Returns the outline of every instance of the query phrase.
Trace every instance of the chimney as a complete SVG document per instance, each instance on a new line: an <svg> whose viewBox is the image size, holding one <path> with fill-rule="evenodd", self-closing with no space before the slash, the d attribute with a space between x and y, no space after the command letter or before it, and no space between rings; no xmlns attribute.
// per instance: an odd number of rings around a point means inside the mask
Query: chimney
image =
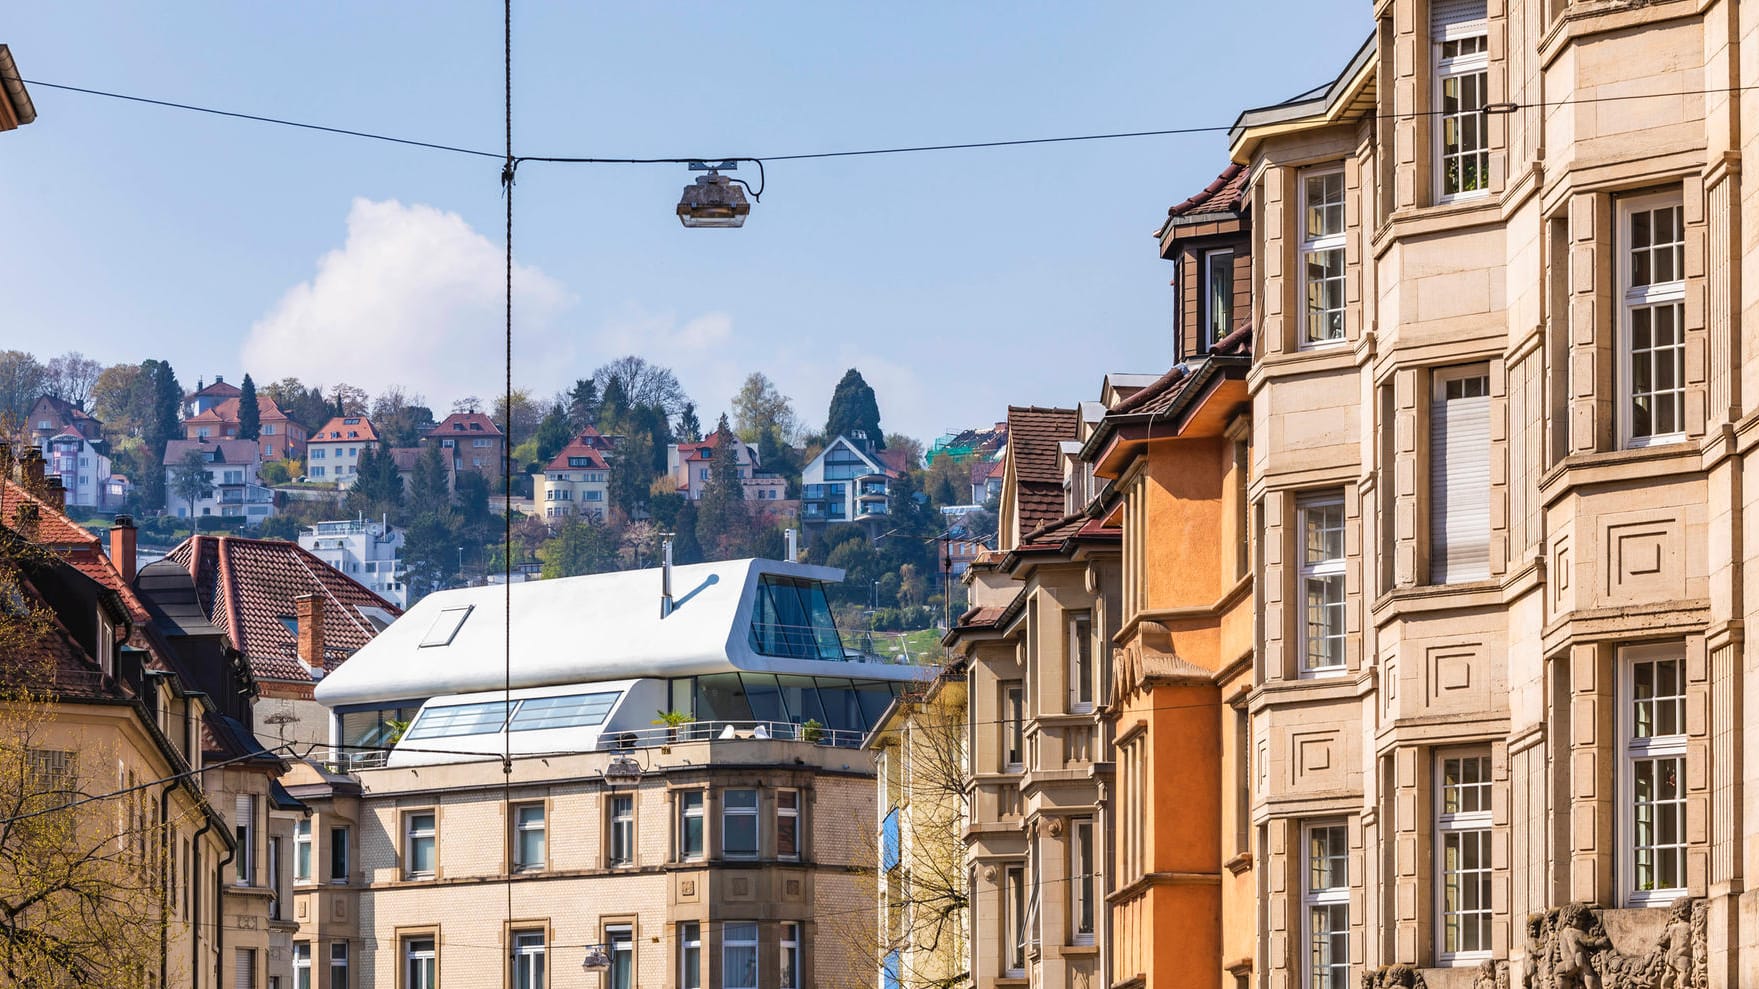
<svg viewBox="0 0 1759 989"><path fill-rule="evenodd" d="M662 594L660 616L663 620L672 613L674 605L672 593L672 541L669 537L663 541L662 583Z"/></svg>
<svg viewBox="0 0 1759 989"><path fill-rule="evenodd" d="M66 497L66 491L60 475L49 475L39 493L39 497L47 504L59 511L65 509Z"/></svg>
<svg viewBox="0 0 1759 989"><path fill-rule="evenodd" d="M785 531L786 545L786 562L798 563L798 529L789 526Z"/></svg>
<svg viewBox="0 0 1759 989"><path fill-rule="evenodd" d="M131 516L125 514L116 516L109 532L109 553L112 564L121 576L124 582L132 585L136 576L137 560L137 530Z"/></svg>
<svg viewBox="0 0 1759 989"><path fill-rule="evenodd" d="M304 594L295 598L296 610L297 644L298 658L310 669L320 676L325 669L323 658L324 636L323 624L324 610L323 597L318 594Z"/></svg>
<svg viewBox="0 0 1759 989"><path fill-rule="evenodd" d="M19 458L23 469L22 482L35 493L42 483L44 476L44 460L42 455L38 450L30 449Z"/></svg>

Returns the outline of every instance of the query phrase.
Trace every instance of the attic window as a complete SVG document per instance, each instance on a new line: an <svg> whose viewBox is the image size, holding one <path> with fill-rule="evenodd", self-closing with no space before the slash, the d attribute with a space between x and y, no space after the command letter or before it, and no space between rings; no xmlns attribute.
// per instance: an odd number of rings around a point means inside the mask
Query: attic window
<svg viewBox="0 0 1759 989"><path fill-rule="evenodd" d="M412 740L426 738L492 733L501 731L506 722L510 705L505 701L498 700L488 702L428 708L403 737Z"/></svg>
<svg viewBox="0 0 1759 989"><path fill-rule="evenodd" d="M358 425L361 420L357 417L350 417L343 420L345 425Z"/></svg>
<svg viewBox="0 0 1759 989"><path fill-rule="evenodd" d="M595 726L602 723L620 695L617 691L588 694L526 699L520 703L509 724L509 730L516 731Z"/></svg>
<svg viewBox="0 0 1759 989"><path fill-rule="evenodd" d="M420 645L422 647L436 647L449 645L473 609L473 606L443 608L430 627Z"/></svg>
<svg viewBox="0 0 1759 989"><path fill-rule="evenodd" d="M279 620L286 628L289 634L297 638L298 634L298 623L296 618L291 616L282 615L278 616Z"/></svg>
<svg viewBox="0 0 1759 989"><path fill-rule="evenodd" d="M482 431L482 424L473 421L470 425L470 429L476 431Z"/></svg>

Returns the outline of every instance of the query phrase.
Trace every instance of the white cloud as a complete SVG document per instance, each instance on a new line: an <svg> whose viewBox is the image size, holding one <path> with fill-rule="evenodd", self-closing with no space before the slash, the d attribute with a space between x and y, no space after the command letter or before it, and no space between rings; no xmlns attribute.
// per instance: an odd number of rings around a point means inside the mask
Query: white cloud
<svg viewBox="0 0 1759 989"><path fill-rule="evenodd" d="M243 366L263 382L294 374L309 385L348 382L374 393L397 383L425 395L437 413L445 414L454 398L475 394L487 400L502 380L505 272L502 246L487 239L456 214L425 205L355 199L349 211L345 244L319 258L314 278L290 288L269 313L253 325L242 348ZM539 368L540 387L557 387L575 359L572 335L552 331L557 315L575 302L567 287L534 267L515 265L514 278L516 380L526 383L520 371Z"/></svg>

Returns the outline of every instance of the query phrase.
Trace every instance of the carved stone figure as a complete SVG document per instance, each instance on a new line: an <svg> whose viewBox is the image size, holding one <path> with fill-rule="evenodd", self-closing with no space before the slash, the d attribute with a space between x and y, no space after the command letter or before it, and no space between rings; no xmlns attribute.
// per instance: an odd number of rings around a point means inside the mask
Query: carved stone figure
<svg viewBox="0 0 1759 989"><path fill-rule="evenodd" d="M1389 965L1373 970L1365 971L1362 977L1362 989L1427 989L1427 984L1419 971L1409 965Z"/></svg>
<svg viewBox="0 0 1759 989"><path fill-rule="evenodd" d="M1473 989L1509 989L1508 966L1507 961L1486 959L1478 967L1474 976Z"/></svg>
<svg viewBox="0 0 1759 989"><path fill-rule="evenodd" d="M1555 938L1556 956L1553 968L1555 989L1602 989L1602 982L1594 961L1595 954L1610 948L1611 944L1593 911L1586 904L1570 903L1558 910Z"/></svg>
<svg viewBox="0 0 1759 989"><path fill-rule="evenodd" d="M1688 989L1694 985L1694 944L1696 940L1694 913L1704 913L1694 908L1695 900L1685 899L1675 904L1670 912L1668 924L1657 948L1662 963L1657 989Z"/></svg>
<svg viewBox="0 0 1759 989"><path fill-rule="evenodd" d="M1552 967L1552 955L1554 928L1554 919L1551 911L1529 915L1527 922L1526 941L1526 963L1524 967L1524 989L1552 989L1553 984Z"/></svg>
<svg viewBox="0 0 1759 989"><path fill-rule="evenodd" d="M1524 989L1707 989L1707 917L1702 900L1679 900L1671 909L1663 933L1644 954L1628 954L1615 948L1602 925L1597 908L1576 902L1527 918ZM1491 973L1481 970L1474 983L1474 989L1489 989Z"/></svg>

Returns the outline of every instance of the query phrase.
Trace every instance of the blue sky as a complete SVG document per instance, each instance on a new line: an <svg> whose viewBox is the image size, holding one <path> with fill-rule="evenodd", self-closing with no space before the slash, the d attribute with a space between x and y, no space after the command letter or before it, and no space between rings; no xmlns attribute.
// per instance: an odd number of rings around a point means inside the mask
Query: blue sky
<svg viewBox="0 0 1759 989"><path fill-rule="evenodd" d="M1150 236L1168 206L1204 186L1225 164L1225 137L1217 134L776 164L744 230L683 230L671 212L688 174L678 166L523 166L516 195L516 381L546 395L625 351L673 367L711 422L750 370L768 372L810 423L822 423L830 389L846 367L859 366L877 390L886 429L921 436L1001 418L1007 404L1068 404L1094 396L1106 371L1163 371L1170 359L1170 271ZM411 388L442 412L460 395L491 396L501 385L502 208L497 162L112 101L37 87L38 122L0 137L0 267L7 274L0 343L49 356L71 348L107 362L170 359L186 384L217 374ZM1371 30L1369 2L717 4L515 4L515 145L519 153L611 157L762 155L1228 124L1242 107L1278 101L1334 76ZM25 77L498 151L502 141L501 4L92 4L17 4L1 29Z"/></svg>

